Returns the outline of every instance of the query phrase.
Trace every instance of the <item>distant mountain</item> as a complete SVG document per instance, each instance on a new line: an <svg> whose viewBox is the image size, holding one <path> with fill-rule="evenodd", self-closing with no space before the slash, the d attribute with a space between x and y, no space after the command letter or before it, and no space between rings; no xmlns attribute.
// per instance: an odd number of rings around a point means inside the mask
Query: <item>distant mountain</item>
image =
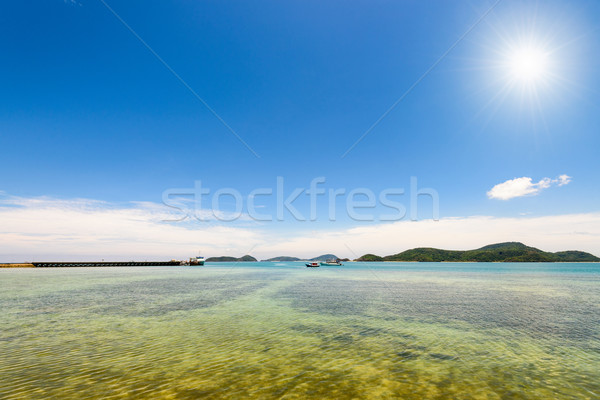
<svg viewBox="0 0 600 400"><path fill-rule="evenodd" d="M296 257L284 256L277 256L279 257L274 257L269 259L263 260L261 261L274 262L283 262L296 261L300 261L301 259Z"/></svg>
<svg viewBox="0 0 600 400"><path fill-rule="evenodd" d="M383 261L383 257L372 254L366 254L355 260L355 261L374 262L379 261Z"/></svg>
<svg viewBox="0 0 600 400"><path fill-rule="evenodd" d="M572 251L566 251L556 252L552 254L560 259L557 261L568 262L582 262L599 261L600 259L588 253L580 251L576 251L570 250ZM596 260L590 260L590 257L592 257Z"/></svg>
<svg viewBox="0 0 600 400"><path fill-rule="evenodd" d="M338 258L336 255L332 254L326 254L313 258L312 258L307 261L324 261L332 259L336 259Z"/></svg>
<svg viewBox="0 0 600 400"><path fill-rule="evenodd" d="M359 261L409 261L432 262L452 261L457 262L599 262L600 258L588 253L577 251L565 251L553 253L540 250L536 248L527 246L519 242L506 242L485 246L478 249L465 251L447 250L432 248L417 248L381 258L372 254L367 254L356 260Z"/></svg>
<svg viewBox="0 0 600 400"><path fill-rule="evenodd" d="M239 258L229 256L211 257L208 258L204 261L209 262L253 262L257 261L257 259L249 255L245 255Z"/></svg>

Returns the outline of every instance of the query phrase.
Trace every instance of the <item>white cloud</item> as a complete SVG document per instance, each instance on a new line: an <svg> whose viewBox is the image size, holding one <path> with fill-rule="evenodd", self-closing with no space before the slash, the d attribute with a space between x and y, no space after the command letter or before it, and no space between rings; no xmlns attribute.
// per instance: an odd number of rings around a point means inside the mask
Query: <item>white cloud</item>
<svg viewBox="0 0 600 400"><path fill-rule="evenodd" d="M331 252L339 256L352 258L367 253L389 255L414 247L428 246L451 249L469 249L504 241L518 241L549 251L576 249L600 255L600 212L536 217L499 218L486 216L443 218L439 221L402 221L341 229L335 222L315 230L291 230L283 233L275 226L266 224L249 227L249 222L230 223L187 221L167 224L163 220L172 215L168 207L155 203L136 203L118 204L86 199L62 200L47 198L8 198L0 199L0 262L43 260L152 260L191 257L201 251L204 256L252 254L258 258L286 255L308 257ZM298 224L301 229L307 224Z"/></svg>
<svg viewBox="0 0 600 400"><path fill-rule="evenodd" d="M564 174L555 179L544 178L535 184L530 177L515 178L496 185L489 191L487 193L488 198L492 199L507 200L514 198L526 196L533 196L539 194L542 190L550 187L555 184L558 186L563 186L571 182L571 177Z"/></svg>
<svg viewBox="0 0 600 400"><path fill-rule="evenodd" d="M571 179L571 177L565 174L561 175L557 178L558 184L558 186L562 186L567 184L570 183Z"/></svg>
<svg viewBox="0 0 600 400"><path fill-rule="evenodd" d="M145 202L118 204L86 199L62 200L44 197L30 198L9 197L0 200L0 255L18 261L44 258L55 259L140 259L144 260L182 258L196 255L198 251L220 254L248 251L262 239L255 231L242 227L227 226L214 219L202 222L189 218L180 223L166 222L181 219L181 214L161 204Z"/></svg>
<svg viewBox="0 0 600 400"><path fill-rule="evenodd" d="M510 241L519 241L546 251L581 250L600 256L600 212L593 213L559 215L555 216L502 218L487 216L479 216L444 218L439 220L405 221L352 228L344 230L315 231L299 235L286 241L279 241L260 248L271 254L275 253L306 256L331 252L339 256L346 256L350 258L368 253L382 255L390 255L415 247L432 247L463 250L472 249L494 243Z"/></svg>

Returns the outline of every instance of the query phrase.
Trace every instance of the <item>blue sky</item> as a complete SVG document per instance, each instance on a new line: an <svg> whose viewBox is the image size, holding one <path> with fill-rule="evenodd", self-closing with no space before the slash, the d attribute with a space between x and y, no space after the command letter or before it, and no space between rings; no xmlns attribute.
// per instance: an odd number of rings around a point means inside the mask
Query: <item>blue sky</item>
<svg viewBox="0 0 600 400"><path fill-rule="evenodd" d="M351 145L494 4L489 2L363 2L187 2L110 1L106 2L260 157L243 145L99 0L50 0L29 2L3 2L0 6L0 77L0 145L3 162L0 171L0 190L9 198L67 201L78 198L104 202L108 208L140 202L160 204L165 189L192 187L197 179L213 190L230 186L245 196L255 188L274 187L278 175L285 179L286 188L307 187L314 177L326 177L325 188L367 188L377 193L387 188L409 188L411 175L418 178L419 186L433 188L440 194L440 218L551 216L597 213L600 193L600 134L600 59L599 2L501 1L361 142L342 158ZM506 59L527 43L550 54L540 79L532 83L512 82ZM566 173L572 180L502 201L486 195L494 186L515 178L554 179ZM349 229L377 223L357 222L343 216L334 225L325 217L307 225L288 218L284 222L258 223L256 229L287 235L319 229ZM308 196L302 196L295 205L308 215ZM254 225L240 221L227 226L249 229ZM264 200L265 212L274 212L274 201ZM241 244L215 248L243 252ZM319 198L319 210L325 210L327 199ZM408 206L408 196L399 200ZM202 244L210 252L211 243Z"/></svg>

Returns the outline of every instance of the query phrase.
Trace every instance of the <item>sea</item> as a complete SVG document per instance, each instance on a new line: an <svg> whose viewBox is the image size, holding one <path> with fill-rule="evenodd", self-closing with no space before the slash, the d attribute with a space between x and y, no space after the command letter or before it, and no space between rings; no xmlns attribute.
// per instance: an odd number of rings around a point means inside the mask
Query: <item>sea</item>
<svg viewBox="0 0 600 400"><path fill-rule="evenodd" d="M188 267L117 267L0 269L0 399L498 399L600 399L600 263L347 263L340 267L307 268L300 262L247 262L243 263L217 263Z"/></svg>

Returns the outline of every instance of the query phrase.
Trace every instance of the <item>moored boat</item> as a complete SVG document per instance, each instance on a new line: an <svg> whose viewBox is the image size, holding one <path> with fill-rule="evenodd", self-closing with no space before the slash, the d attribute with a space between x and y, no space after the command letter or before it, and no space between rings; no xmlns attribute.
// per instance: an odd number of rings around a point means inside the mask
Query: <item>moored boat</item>
<svg viewBox="0 0 600 400"><path fill-rule="evenodd" d="M321 265L317 262L312 262L308 263L305 263L306 267L318 267Z"/></svg>
<svg viewBox="0 0 600 400"><path fill-rule="evenodd" d="M332 260L327 260L324 262L320 262L320 265L323 266L339 266L343 265L339 259L330 259Z"/></svg>
<svg viewBox="0 0 600 400"><path fill-rule="evenodd" d="M192 265L197 266L203 266L205 262L205 261L204 257L200 256L192 258L189 259L189 265L192 266Z"/></svg>

